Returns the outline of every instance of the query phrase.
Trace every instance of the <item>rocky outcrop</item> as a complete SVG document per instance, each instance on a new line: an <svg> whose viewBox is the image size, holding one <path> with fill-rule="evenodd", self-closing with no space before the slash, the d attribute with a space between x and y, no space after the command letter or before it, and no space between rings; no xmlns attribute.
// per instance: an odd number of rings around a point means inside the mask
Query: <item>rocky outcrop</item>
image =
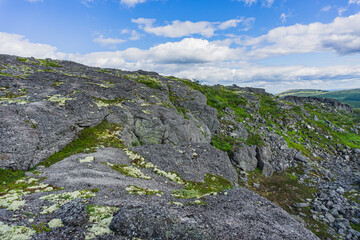
<svg viewBox="0 0 360 240"><path fill-rule="evenodd" d="M341 110L349 113L353 113L353 110L350 105L344 104L335 99L324 98L318 97L303 97L291 96L287 96L283 98L286 101L291 102L297 105L300 105L305 103L318 104L324 104L330 108L328 109L332 109Z"/></svg>
<svg viewBox="0 0 360 240"><path fill-rule="evenodd" d="M261 89L232 86L204 86L188 80L162 76L153 72L138 71L134 72L89 67L71 62L0 55L0 165L1 179L5 182L0 184L0 239L130 239L134 238L153 239L318 239L315 235L305 228L299 215L316 234L323 234L316 224L320 222L329 227L328 233L349 239L357 239L358 233L355 229L359 221L359 205L355 202L358 192L356 183L359 179L359 156L357 133L359 122L350 114L339 120L332 117L342 109L351 113L346 107L331 101L316 106L321 100L305 100L311 103L298 107L277 98ZM295 217L259 195L238 185L244 186L270 199L291 212ZM272 191L284 192L284 188L295 192L273 197ZM9 169L31 170L24 172Z"/></svg>

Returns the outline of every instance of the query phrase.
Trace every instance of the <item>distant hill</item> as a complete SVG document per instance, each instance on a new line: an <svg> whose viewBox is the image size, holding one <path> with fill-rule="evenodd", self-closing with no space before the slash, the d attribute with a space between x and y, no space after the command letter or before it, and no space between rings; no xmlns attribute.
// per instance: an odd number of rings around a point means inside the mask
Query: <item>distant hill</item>
<svg viewBox="0 0 360 240"><path fill-rule="evenodd" d="M337 91L330 91L311 89L297 89L285 91L281 93L277 94L277 96L282 97L291 96L308 97L312 96L314 97L331 98L336 99L343 103L347 104L353 107L354 108L360 108L360 88L356 88L358 89L353 89Z"/></svg>

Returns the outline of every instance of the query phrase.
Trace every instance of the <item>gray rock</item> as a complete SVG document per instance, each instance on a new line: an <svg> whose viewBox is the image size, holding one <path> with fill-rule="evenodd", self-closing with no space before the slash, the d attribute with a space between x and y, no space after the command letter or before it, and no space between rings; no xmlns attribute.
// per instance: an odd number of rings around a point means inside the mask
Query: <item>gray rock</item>
<svg viewBox="0 0 360 240"><path fill-rule="evenodd" d="M261 170L262 170L262 174L266 177L271 177L273 175L274 171L274 169L273 169L271 164L267 162L263 162L259 163L261 162L259 161L258 165Z"/></svg>
<svg viewBox="0 0 360 240"><path fill-rule="evenodd" d="M192 181L203 181L206 174L220 175L235 184L237 183L237 175L227 154L215 148L208 144L198 143L183 143L177 146L164 144L160 145L149 145L130 148L134 151L143 156L145 160L153 163L162 169L169 172L174 172L178 174L184 179Z"/></svg>
<svg viewBox="0 0 360 240"><path fill-rule="evenodd" d="M58 210L55 212L56 218L60 218L65 225L74 227L83 225L83 224L87 223L88 219L88 217L86 211L86 207L84 203L78 198L77 198L64 205Z"/></svg>
<svg viewBox="0 0 360 240"><path fill-rule="evenodd" d="M256 147L252 146L248 146L244 143L239 146L235 148L231 157L231 159L236 166L245 171L253 171L257 168L258 161L256 157L256 150L255 152Z"/></svg>
<svg viewBox="0 0 360 240"><path fill-rule="evenodd" d="M208 234L202 231L195 218L191 216L187 217L182 217L176 212L161 206L143 206L135 208L121 208L115 215L109 227L113 232L129 237L134 238L157 239L211 239L212 234Z"/></svg>

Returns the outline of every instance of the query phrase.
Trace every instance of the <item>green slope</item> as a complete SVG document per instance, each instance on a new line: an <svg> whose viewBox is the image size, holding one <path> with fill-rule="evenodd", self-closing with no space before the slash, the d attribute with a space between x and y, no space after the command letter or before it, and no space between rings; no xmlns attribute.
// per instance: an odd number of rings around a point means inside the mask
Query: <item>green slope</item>
<svg viewBox="0 0 360 240"><path fill-rule="evenodd" d="M354 108L360 108L360 88L356 88L358 89L343 90L339 91L328 91L312 89L300 89L290 90L277 94L277 96L282 97L289 96L308 97L310 96L328 98L333 98L338 100L343 103L347 104L353 107Z"/></svg>

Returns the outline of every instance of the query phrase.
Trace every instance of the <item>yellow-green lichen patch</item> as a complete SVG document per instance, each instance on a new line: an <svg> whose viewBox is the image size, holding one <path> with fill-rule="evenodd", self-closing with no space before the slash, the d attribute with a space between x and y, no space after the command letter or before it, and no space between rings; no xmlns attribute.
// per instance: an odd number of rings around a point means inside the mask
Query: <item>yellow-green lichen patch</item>
<svg viewBox="0 0 360 240"><path fill-rule="evenodd" d="M95 101L95 103L99 108L102 107L117 106L123 108L122 103L125 99L120 98L114 99L105 99L93 97Z"/></svg>
<svg viewBox="0 0 360 240"><path fill-rule="evenodd" d="M46 200L55 204L49 206L43 207L41 214L49 214L53 212L59 208L61 206L67 203L76 198L88 198L95 197L96 195L93 191L89 190L76 190L78 191L70 192L66 192L58 194L51 194L44 196L39 199L44 200Z"/></svg>
<svg viewBox="0 0 360 240"><path fill-rule="evenodd" d="M76 100L76 98L72 98L63 96L59 94L55 94L55 95L48 97L48 101L54 102L58 104L59 106L63 106L67 103L65 102L71 100Z"/></svg>
<svg viewBox="0 0 360 240"><path fill-rule="evenodd" d="M90 82L86 82L86 83L95 85L105 88L109 88L113 87L113 84L106 84L96 83Z"/></svg>
<svg viewBox="0 0 360 240"><path fill-rule="evenodd" d="M89 156L83 159L79 159L79 162L82 163L89 163L94 161L95 160L94 156Z"/></svg>
<svg viewBox="0 0 360 240"><path fill-rule="evenodd" d="M163 192L159 190L155 189L142 188L138 186L132 185L129 186L124 189L131 194L140 195L151 195L162 196L163 194Z"/></svg>
<svg viewBox="0 0 360 240"><path fill-rule="evenodd" d="M109 226L113 218L113 214L119 209L115 207L113 207L91 205L87 207L87 213L89 216L89 222L93 225L87 230L90 231L85 234L85 239L93 239L97 237L95 236L98 236L106 234L112 234L111 229L110 231Z"/></svg>
<svg viewBox="0 0 360 240"><path fill-rule="evenodd" d="M167 178L172 181L182 185L186 184L185 183L185 181L181 179L181 178L178 174L171 172L167 172L160 169L152 163L150 163L146 162L144 158L140 155L132 151L126 149L124 151L131 160L131 163L135 166L148 169L152 168L153 172L154 172L159 175Z"/></svg>
<svg viewBox="0 0 360 240"><path fill-rule="evenodd" d="M49 222L48 223L49 228L55 228L62 227L64 226L62 220L60 219L53 219Z"/></svg>
<svg viewBox="0 0 360 240"><path fill-rule="evenodd" d="M171 201L168 203L178 206L184 206L184 204L179 202Z"/></svg>
<svg viewBox="0 0 360 240"><path fill-rule="evenodd" d="M38 183L39 179L33 178L25 178L16 181L10 184L5 184L5 186L2 186L0 193L0 207L5 208L8 210L15 211L19 210L23 206L25 205L26 201L22 200L22 196L30 194L34 192L43 192L52 191L58 188L55 188L47 184Z"/></svg>
<svg viewBox="0 0 360 240"><path fill-rule="evenodd" d="M152 179L151 177L141 172L141 170L135 167L126 165L124 164L115 164L105 163L110 166L111 166L111 168L117 171L126 176L143 179L149 180Z"/></svg>
<svg viewBox="0 0 360 240"><path fill-rule="evenodd" d="M208 173L205 177L203 182L191 182L189 181L185 183L184 187L180 190L176 190L172 191L172 195L177 198L201 198L205 196L212 195L216 195L216 194L225 190L231 189L233 187L230 181L220 176L213 175Z"/></svg>
<svg viewBox="0 0 360 240"><path fill-rule="evenodd" d="M54 82L51 86L56 87L63 85L65 83L62 81L58 81L58 80Z"/></svg>
<svg viewBox="0 0 360 240"><path fill-rule="evenodd" d="M27 240L31 238L31 236L35 234L36 232L35 230L22 226L9 226L5 224L2 222L0 222L0 239L5 240Z"/></svg>
<svg viewBox="0 0 360 240"><path fill-rule="evenodd" d="M0 98L0 104L10 104L14 103L23 105L28 103L30 102L24 99L20 99L6 98Z"/></svg>

